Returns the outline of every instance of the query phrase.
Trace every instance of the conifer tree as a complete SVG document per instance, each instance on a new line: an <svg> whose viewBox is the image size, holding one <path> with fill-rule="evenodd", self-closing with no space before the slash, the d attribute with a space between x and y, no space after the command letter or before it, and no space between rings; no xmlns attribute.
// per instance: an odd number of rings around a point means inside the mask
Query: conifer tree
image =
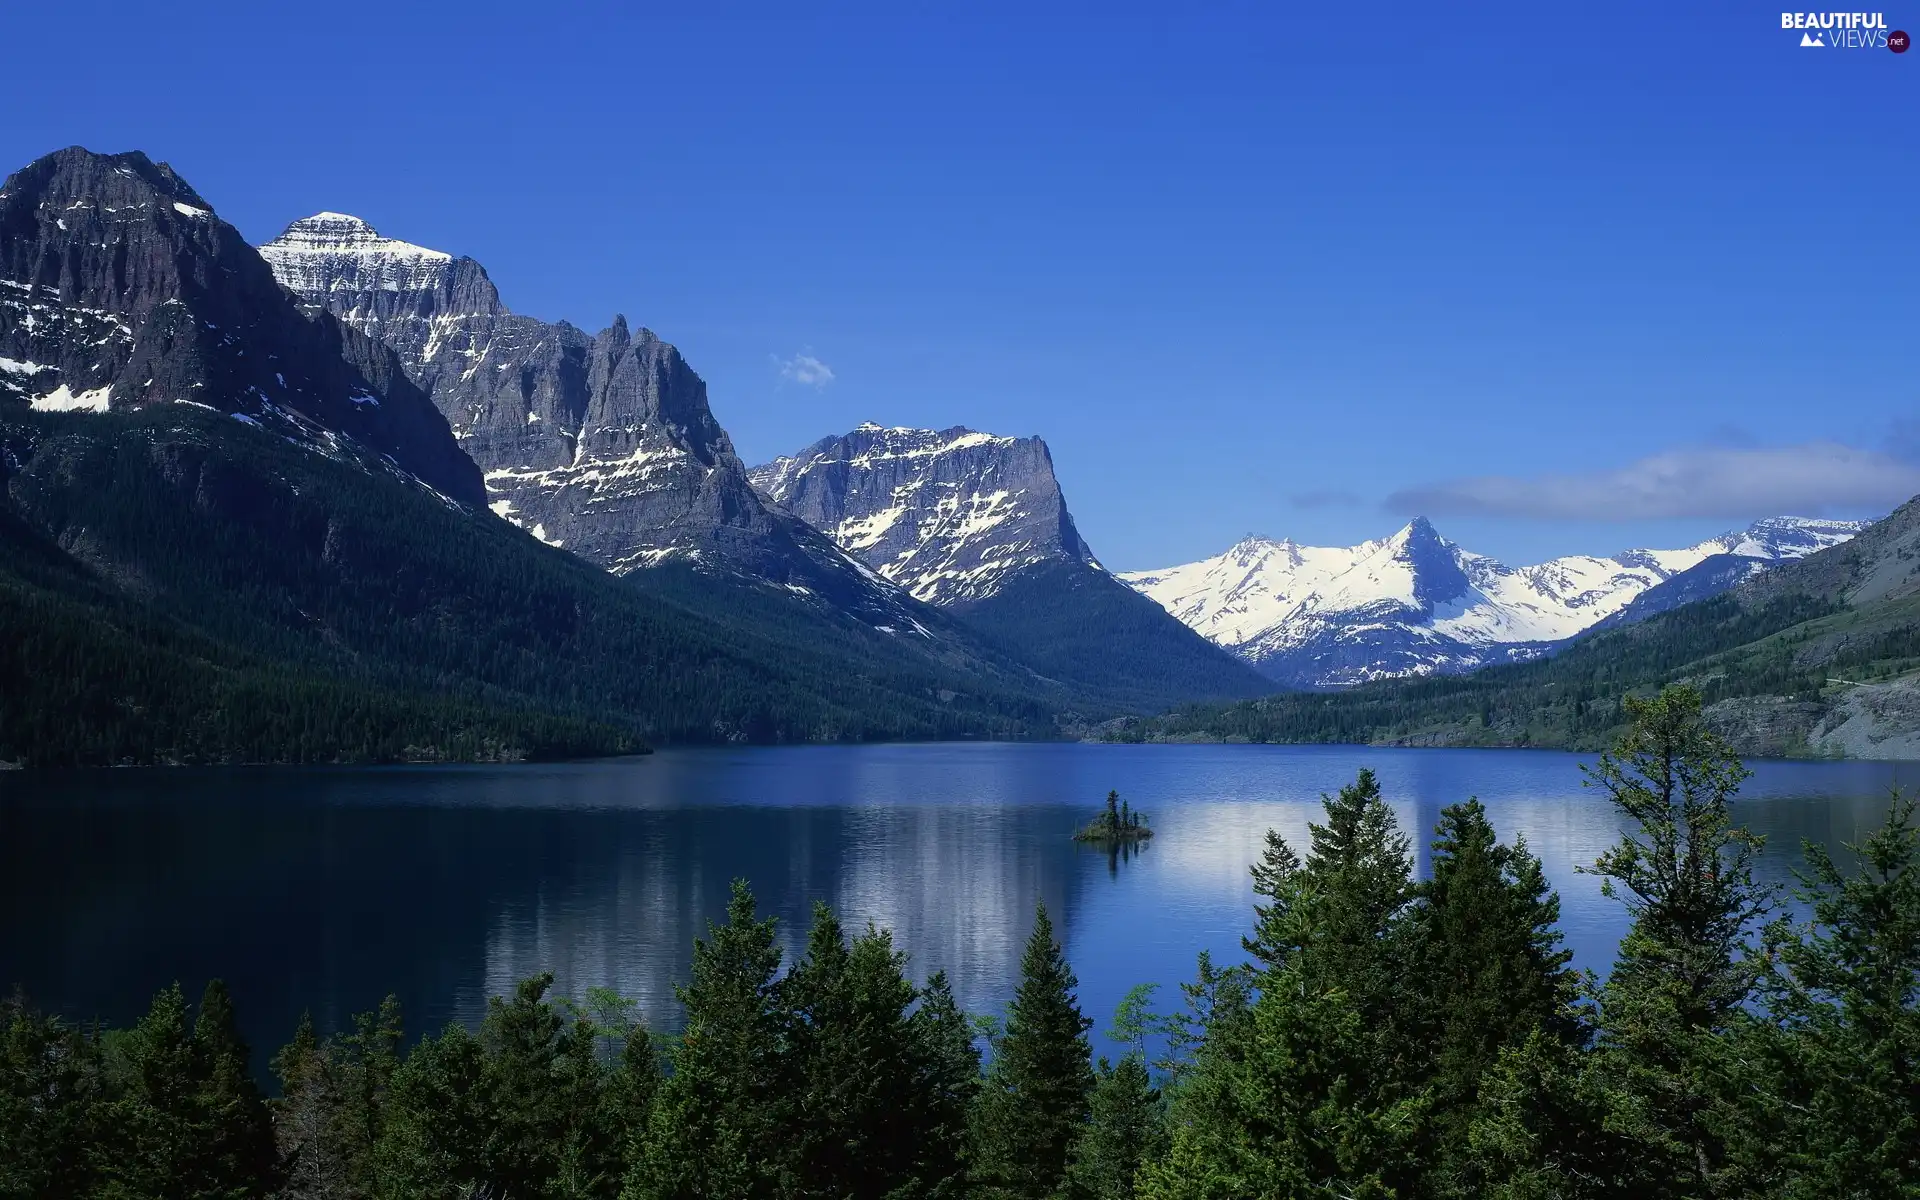
<svg viewBox="0 0 1920 1200"><path fill-rule="evenodd" d="M1112 1065L1103 1057L1098 1064L1096 1083L1090 1099L1090 1121L1076 1145L1071 1173L1072 1195L1088 1200L1132 1200L1141 1166L1162 1156L1167 1142L1167 1116L1161 1093L1152 1082L1142 1054L1134 1050Z"/></svg>
<svg viewBox="0 0 1920 1200"><path fill-rule="evenodd" d="M1418 886L1411 936L1416 987L1423 1000L1406 1026L1429 1048L1432 1096L1442 1153L1461 1148L1480 1081L1506 1047L1522 1044L1535 1029L1568 1041L1582 1036L1574 1008L1579 983L1558 930L1559 904L1537 860L1521 841L1502 846L1477 799L1443 809L1435 833L1431 878Z"/></svg>
<svg viewBox="0 0 1920 1200"><path fill-rule="evenodd" d="M195 1055L184 997L177 982L158 993L145 1016L130 1030L110 1043L116 1096L109 1121L115 1143L105 1156L108 1190L131 1196L189 1196L197 1194L196 1168L203 1146L195 1105Z"/></svg>
<svg viewBox="0 0 1920 1200"><path fill-rule="evenodd" d="M1021 977L975 1110L975 1175L984 1196L1037 1200L1054 1195L1064 1184L1072 1148L1086 1122L1094 1078L1086 1032L1091 1022L1082 1015L1074 992L1078 982L1065 960L1043 903L1023 955Z"/></svg>
<svg viewBox="0 0 1920 1200"><path fill-rule="evenodd" d="M972 1025L957 1004L944 971L935 973L921 990L910 1023L921 1075L918 1087L924 1108L915 1175L927 1200L947 1200L967 1195L970 1154L968 1118L981 1086L981 1062Z"/></svg>
<svg viewBox="0 0 1920 1200"><path fill-rule="evenodd" d="M1920 833L1912 797L1894 794L1886 824L1851 849L1858 866L1844 873L1824 847L1808 841L1799 894L1813 918L1807 929L1775 931L1771 969L1763 985L1768 1018L1741 1022L1735 1059L1744 1088L1737 1152L1746 1186L1792 1197L1903 1195L1920 1188Z"/></svg>
<svg viewBox="0 0 1920 1200"><path fill-rule="evenodd" d="M776 983L781 956L774 940L774 921L757 917L753 897L744 881L735 881L725 924L710 927L708 937L696 942L690 983L678 990L686 1015L685 1029L653 1106L646 1144L622 1194L639 1200L728 1196L749 1199L788 1194L794 1177L791 1137L795 1092L786 1045L788 1018L781 1006Z"/></svg>
<svg viewBox="0 0 1920 1200"><path fill-rule="evenodd" d="M484 1086L484 1057L479 1041L461 1025L451 1024L437 1037L426 1037L408 1053L393 1078L387 1109L375 1149L376 1195L383 1200L449 1200L477 1193L487 1185L486 1171L488 1122L479 1100Z"/></svg>
<svg viewBox="0 0 1920 1200"><path fill-rule="evenodd" d="M1408 1159L1408 1144L1422 1117L1417 1103L1384 1104L1365 1084L1373 1047L1358 1010L1343 991L1321 985L1295 962L1263 978L1257 1003L1230 1026L1231 1038L1221 1039L1215 1025L1175 1098L1170 1148L1140 1173L1139 1195L1160 1200L1238 1200L1245 1197L1381 1200L1392 1195L1396 1168Z"/></svg>
<svg viewBox="0 0 1920 1200"><path fill-rule="evenodd" d="M920 1144L932 1114L921 1045L909 1020L916 991L903 973L904 956L894 950L889 936L870 927L849 949L833 911L823 904L817 905L805 955L782 986L794 1020L792 1043L800 1093L797 1115L799 1194L859 1198L895 1196L914 1186Z"/></svg>
<svg viewBox="0 0 1920 1200"><path fill-rule="evenodd" d="M618 1064L607 1080L604 1092L604 1103L609 1126L619 1140L623 1177L631 1173L643 1153L652 1107L661 1082L659 1051L645 1028L636 1024L624 1031Z"/></svg>
<svg viewBox="0 0 1920 1200"><path fill-rule="evenodd" d="M1733 822L1731 800L1748 773L1730 747L1702 724L1700 696L1691 688L1672 686L1650 700L1625 700L1631 724L1614 748L1589 769L1589 783L1605 791L1630 827L1590 870L1602 877L1604 894L1621 898L1634 919L1600 999L1599 1029L1606 1067L1620 1098L1612 1124L1642 1146L1641 1162L1650 1173L1650 1195L1719 1195L1727 1162L1716 1082L1724 1036L1763 968L1750 940L1773 906L1773 892L1754 878L1754 862L1763 840Z"/></svg>
<svg viewBox="0 0 1920 1200"><path fill-rule="evenodd" d="M90 1194L97 1180L96 1170L106 1133L100 1048L97 1036L31 1010L22 994L0 1002L0 1198L84 1196Z"/></svg>
<svg viewBox="0 0 1920 1200"><path fill-rule="evenodd" d="M310 1013L304 1013L292 1040L274 1056L270 1066L280 1083L280 1095L272 1101L274 1131L283 1180L280 1195L286 1200L354 1200L366 1194L353 1186L343 1153L342 1100L329 1049L319 1040Z"/></svg>
<svg viewBox="0 0 1920 1200"><path fill-rule="evenodd" d="M1294 910L1302 884L1301 863L1297 855L1275 829L1266 832L1262 861L1250 865L1254 893L1262 899L1255 905L1255 931L1252 937L1242 937L1243 948L1263 967L1280 967L1297 947L1303 932L1294 922Z"/></svg>
<svg viewBox="0 0 1920 1200"><path fill-rule="evenodd" d="M196 1166L197 1184L206 1196L254 1196L274 1185L277 1158L270 1112L250 1072L250 1051L239 1033L229 992L221 980L208 982L195 1016L193 1038L196 1116L204 1134Z"/></svg>

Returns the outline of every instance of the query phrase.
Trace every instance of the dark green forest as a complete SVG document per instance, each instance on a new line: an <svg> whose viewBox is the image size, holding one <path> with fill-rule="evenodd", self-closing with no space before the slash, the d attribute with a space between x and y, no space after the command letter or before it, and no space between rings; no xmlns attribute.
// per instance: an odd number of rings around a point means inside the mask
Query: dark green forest
<svg viewBox="0 0 1920 1200"><path fill-rule="evenodd" d="M650 743L1050 736L1061 693L952 629L925 647L872 630L842 615L768 600L766 584L710 577L696 590L642 589L489 518L476 517L402 476L332 459L211 413L171 406L129 414L6 414L0 429L0 760L36 765L196 762L305 762L520 758L627 752Z"/></svg>
<svg viewBox="0 0 1920 1200"><path fill-rule="evenodd" d="M1410 843L1370 771L1330 798L1305 847L1267 835L1243 966L1201 960L1179 1003L1162 1012L1148 987L1131 993L1112 1022L1120 1056L1095 1058L1073 975L1044 910L1038 911L1012 1004L992 1019L962 1014L940 973L919 987L885 930L848 931L820 906L799 960L787 964L744 882L696 948L676 1037L645 1030L618 996L557 999L544 975L491 1002L476 1030L456 1025L413 1041L394 1002L323 1038L308 1021L271 1058L275 1095L258 1087L224 987L212 982L194 1007L169 987L133 1029L99 1029L36 1013L23 998L0 1006L0 1197L525 1197L1196 1198L1896 1197L1920 1195L1920 831L1912 800L1893 796L1887 821L1844 868L1810 844L1796 908L1754 877L1759 842L1738 820L1742 764L1700 720L1700 695L1680 687L1625 705L1630 724L1589 773L1625 831L1590 867L1633 919L1605 981L1569 969L1555 896L1524 843L1500 841L1478 801L1463 800L1440 815L1428 878L1415 879Z"/></svg>
<svg viewBox="0 0 1920 1200"><path fill-rule="evenodd" d="M1098 728L1098 737L1111 741L1216 740L1534 747L1597 750L1627 723L1622 695L1653 693L1668 683L1684 682L1702 693L1707 703L1758 696L1818 707L1834 692L1836 674L1856 683L1885 679L1920 667L1920 599L1905 597L1855 609L1831 598L1787 592L1755 604L1727 594L1670 610L1637 624L1584 637L1554 657L1481 669L1473 674L1385 680L1339 692L1287 693L1239 703L1190 705L1158 718L1121 718ZM1791 743L1760 747L1770 753L1801 753L1805 747Z"/></svg>

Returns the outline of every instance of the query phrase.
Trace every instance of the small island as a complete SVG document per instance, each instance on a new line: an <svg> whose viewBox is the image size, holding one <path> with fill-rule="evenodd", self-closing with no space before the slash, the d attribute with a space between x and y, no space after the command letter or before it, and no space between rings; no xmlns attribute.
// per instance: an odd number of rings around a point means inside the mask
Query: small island
<svg viewBox="0 0 1920 1200"><path fill-rule="evenodd" d="M1131 808L1115 791L1109 791L1105 811L1095 820L1074 833L1074 841L1114 846L1143 842L1154 836L1145 814Z"/></svg>

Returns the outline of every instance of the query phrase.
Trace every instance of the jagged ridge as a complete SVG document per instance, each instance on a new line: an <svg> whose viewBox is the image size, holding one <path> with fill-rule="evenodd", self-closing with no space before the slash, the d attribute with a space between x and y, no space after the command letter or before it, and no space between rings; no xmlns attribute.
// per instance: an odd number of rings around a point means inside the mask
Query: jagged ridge
<svg viewBox="0 0 1920 1200"><path fill-rule="evenodd" d="M1124 574L1121 578L1191 627L1291 687L1339 687L1381 678L1467 671L1490 664L1534 658L1604 622L1618 624L1729 588L1770 562L1793 558L1845 541L1867 523L1782 517L1676 550L1631 550L1612 557L1570 556L1516 569L1456 546L1420 517L1389 537L1350 547L1314 547L1250 536L1217 557L1173 568Z"/></svg>

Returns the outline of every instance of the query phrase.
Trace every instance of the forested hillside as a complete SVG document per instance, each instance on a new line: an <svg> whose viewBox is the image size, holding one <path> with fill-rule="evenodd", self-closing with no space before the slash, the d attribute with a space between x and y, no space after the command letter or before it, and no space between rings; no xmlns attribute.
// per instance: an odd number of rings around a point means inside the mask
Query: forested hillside
<svg viewBox="0 0 1920 1200"><path fill-rule="evenodd" d="M1 538L0 759L36 764L497 758L632 750L649 741L780 740L1043 735L1053 729L1041 688L986 653L936 660L913 641L860 627L838 643L747 617L723 622L729 590L718 587L690 607L642 591L496 520L464 509L399 475L367 472L203 409L170 405L131 414L7 412L0 420Z"/></svg>

